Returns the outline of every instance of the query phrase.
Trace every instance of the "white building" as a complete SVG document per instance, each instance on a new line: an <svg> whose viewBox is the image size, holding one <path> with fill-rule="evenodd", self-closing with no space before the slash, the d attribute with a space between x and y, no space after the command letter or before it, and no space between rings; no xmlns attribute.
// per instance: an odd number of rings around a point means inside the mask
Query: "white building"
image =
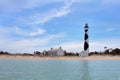
<svg viewBox="0 0 120 80"><path fill-rule="evenodd" d="M47 51L47 55L50 56L64 56L64 50L60 47L55 49L51 48L51 50Z"/></svg>

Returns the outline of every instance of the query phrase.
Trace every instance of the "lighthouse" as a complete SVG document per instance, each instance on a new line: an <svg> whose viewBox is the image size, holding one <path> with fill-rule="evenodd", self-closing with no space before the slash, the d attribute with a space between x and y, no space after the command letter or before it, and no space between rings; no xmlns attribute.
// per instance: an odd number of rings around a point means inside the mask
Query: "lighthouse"
<svg viewBox="0 0 120 80"><path fill-rule="evenodd" d="M89 52L89 41L88 30L89 28L87 23L86 22L84 29L85 33L84 34L84 56L88 56Z"/></svg>

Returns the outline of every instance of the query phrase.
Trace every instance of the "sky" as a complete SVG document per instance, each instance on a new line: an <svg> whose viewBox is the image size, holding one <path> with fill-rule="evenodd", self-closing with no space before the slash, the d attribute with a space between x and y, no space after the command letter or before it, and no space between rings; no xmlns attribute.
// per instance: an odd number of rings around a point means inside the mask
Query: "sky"
<svg viewBox="0 0 120 80"><path fill-rule="evenodd" d="M120 0L0 0L0 51L7 51L13 53L32 53L35 51L39 51L48 50L51 48L57 48L61 47L65 50L69 52L79 52L83 51L84 41L84 29L85 23L88 23L89 27L89 38L90 52L93 51L104 51L104 47L107 46L108 50L110 48L120 48L120 42L119 44L120 38Z"/></svg>

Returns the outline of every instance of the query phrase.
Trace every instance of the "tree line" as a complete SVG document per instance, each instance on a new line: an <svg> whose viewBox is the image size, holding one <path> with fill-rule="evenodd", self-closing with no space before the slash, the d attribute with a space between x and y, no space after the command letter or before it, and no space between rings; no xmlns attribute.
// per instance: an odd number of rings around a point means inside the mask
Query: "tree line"
<svg viewBox="0 0 120 80"><path fill-rule="evenodd" d="M103 52L99 52L95 51L96 52L91 52L90 51L89 56L96 55L113 55L114 56L119 55L120 57L120 49L118 48L114 48L116 49L107 49ZM4 51L0 51L0 55L15 55L28 56L36 56L34 55L39 56L48 56L48 52L44 52L46 51L42 52L36 51L32 54L28 53L17 53L15 54ZM64 51L64 56L79 56L79 53L70 52Z"/></svg>
<svg viewBox="0 0 120 80"><path fill-rule="evenodd" d="M4 51L0 51L0 55L10 55L11 53Z"/></svg>
<svg viewBox="0 0 120 80"><path fill-rule="evenodd" d="M90 57L92 55L111 55L115 56L118 55L120 56L120 49L118 48L114 48L116 49L107 49L103 52L99 52L95 51L96 52L91 52L89 53Z"/></svg>

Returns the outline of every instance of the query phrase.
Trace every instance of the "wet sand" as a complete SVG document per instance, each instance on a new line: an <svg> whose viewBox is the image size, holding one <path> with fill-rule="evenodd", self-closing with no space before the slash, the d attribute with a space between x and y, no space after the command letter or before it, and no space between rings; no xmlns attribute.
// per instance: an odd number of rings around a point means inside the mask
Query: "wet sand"
<svg viewBox="0 0 120 80"><path fill-rule="evenodd" d="M33 56L20 56L16 55L18 56L13 55L15 56L9 55L0 55L0 60L120 60L120 56L109 56L111 55L105 56L107 55L103 56L98 55L100 56L95 56L81 57L78 56L76 57L77 56L73 57L75 56L70 57L66 56L52 57L47 57Z"/></svg>

